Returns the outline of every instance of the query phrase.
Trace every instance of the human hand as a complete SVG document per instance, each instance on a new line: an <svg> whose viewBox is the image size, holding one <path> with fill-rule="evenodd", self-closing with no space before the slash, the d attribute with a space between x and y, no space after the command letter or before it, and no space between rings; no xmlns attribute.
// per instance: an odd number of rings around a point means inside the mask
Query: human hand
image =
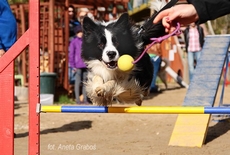
<svg viewBox="0 0 230 155"><path fill-rule="evenodd" d="M195 8L192 4L182 4L178 5L175 5L175 6L168 9L164 10L158 14L155 18L153 22L155 24L161 20L162 20L162 23L165 28L165 32L167 32L167 33L176 29L177 23L180 23L181 26L185 26L193 22L196 22L199 18Z"/></svg>
<svg viewBox="0 0 230 155"><path fill-rule="evenodd" d="M0 50L0 57L1 57L5 54L5 50L1 49Z"/></svg>

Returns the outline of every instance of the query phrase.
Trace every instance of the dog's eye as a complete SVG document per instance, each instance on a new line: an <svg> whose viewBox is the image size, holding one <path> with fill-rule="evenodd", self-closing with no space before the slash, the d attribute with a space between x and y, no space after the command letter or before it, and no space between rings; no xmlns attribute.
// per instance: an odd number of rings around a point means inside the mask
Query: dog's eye
<svg viewBox="0 0 230 155"><path fill-rule="evenodd" d="M104 44L103 43L99 43L98 46L101 50L102 49L104 48Z"/></svg>
<svg viewBox="0 0 230 155"><path fill-rule="evenodd" d="M118 42L116 37L112 37L112 41L115 46L118 46Z"/></svg>
<svg viewBox="0 0 230 155"><path fill-rule="evenodd" d="M101 37L100 42L99 44L98 42L98 47L101 49L103 49L106 43L106 38L105 37Z"/></svg>

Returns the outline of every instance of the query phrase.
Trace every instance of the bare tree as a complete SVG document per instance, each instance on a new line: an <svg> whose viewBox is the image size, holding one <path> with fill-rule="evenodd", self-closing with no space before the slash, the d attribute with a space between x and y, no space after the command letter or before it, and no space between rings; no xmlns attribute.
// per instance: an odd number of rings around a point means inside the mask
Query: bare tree
<svg viewBox="0 0 230 155"><path fill-rule="evenodd" d="M215 34L229 34L230 32L230 15L226 15L226 16L221 17L215 20L214 20L211 22L214 30Z"/></svg>

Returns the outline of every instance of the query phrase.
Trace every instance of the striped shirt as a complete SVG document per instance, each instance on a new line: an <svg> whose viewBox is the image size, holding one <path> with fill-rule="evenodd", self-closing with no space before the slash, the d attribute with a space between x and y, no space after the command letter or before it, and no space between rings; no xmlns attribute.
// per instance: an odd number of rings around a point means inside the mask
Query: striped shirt
<svg viewBox="0 0 230 155"><path fill-rule="evenodd" d="M199 40L199 33L196 27L192 28L194 27L190 27L189 32L189 39L188 50L189 52L193 52L200 51L201 49L200 43Z"/></svg>

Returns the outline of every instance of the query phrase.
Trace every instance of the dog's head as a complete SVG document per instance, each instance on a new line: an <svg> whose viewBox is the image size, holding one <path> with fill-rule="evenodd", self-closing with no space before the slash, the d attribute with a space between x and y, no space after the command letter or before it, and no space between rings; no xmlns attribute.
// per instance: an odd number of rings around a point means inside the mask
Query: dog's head
<svg viewBox="0 0 230 155"><path fill-rule="evenodd" d="M125 55L123 54L128 54L134 57L135 58L138 54L139 49L138 48L137 42L135 39L132 25L130 22L129 17L127 13L123 14L122 14L118 20L106 23L95 22L90 19L91 18L86 17L84 18L83 23L83 33L82 54L82 58L87 62L88 62L92 60L98 60L100 61L108 67L106 68L112 69L116 69L117 67L117 62L120 56Z"/></svg>

